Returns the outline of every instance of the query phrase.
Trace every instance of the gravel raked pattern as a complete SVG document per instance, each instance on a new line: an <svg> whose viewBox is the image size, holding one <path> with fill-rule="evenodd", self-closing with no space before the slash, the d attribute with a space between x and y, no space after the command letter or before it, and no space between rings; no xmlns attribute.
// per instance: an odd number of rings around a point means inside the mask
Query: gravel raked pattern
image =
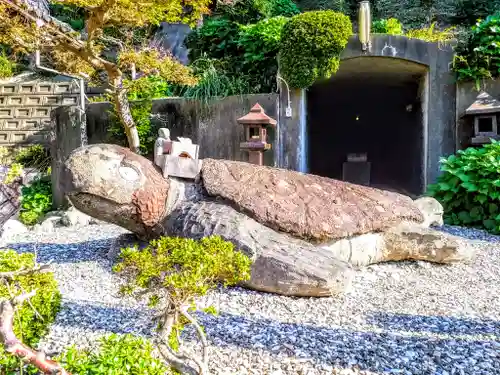
<svg viewBox="0 0 500 375"><path fill-rule="evenodd" d="M211 373L232 375L255 374L300 374L317 375L349 374L372 375L390 374L453 375L487 375L500 374L500 237L490 236L480 231L445 226L446 231L469 238L468 243L477 249L477 258L473 263L442 266L421 262L404 262L370 266L358 272L351 290L342 298L292 298L253 292L237 288L212 292L201 301L201 305L215 305L220 316L199 315L209 337L212 362ZM53 233L41 234L30 232L10 239L8 246L19 251L33 251L35 242L40 263L50 261L63 294L63 308L50 332L40 345L49 352L56 352L66 345L92 346L100 335L112 332L150 335L152 331L151 314L144 304L117 296L121 279L111 273L111 264L105 257L112 240L124 231L112 225L95 225L81 228L62 228Z"/></svg>

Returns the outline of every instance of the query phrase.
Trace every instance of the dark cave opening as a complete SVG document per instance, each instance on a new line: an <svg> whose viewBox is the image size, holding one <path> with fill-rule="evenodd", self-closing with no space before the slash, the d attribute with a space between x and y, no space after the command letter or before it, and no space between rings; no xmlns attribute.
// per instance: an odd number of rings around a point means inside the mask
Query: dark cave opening
<svg viewBox="0 0 500 375"><path fill-rule="evenodd" d="M341 69L334 79L317 83L308 90L307 98L308 168L310 173L396 191L415 196L421 194L424 188L423 178L425 123L426 112L422 103L426 86L423 72L416 69L403 71L388 67L381 71L376 71L377 66L370 63L371 58L360 58L355 60L366 59L363 64L371 67L372 71L360 71L360 64L354 65L352 70ZM366 154L366 162L359 161L348 162L348 154Z"/></svg>

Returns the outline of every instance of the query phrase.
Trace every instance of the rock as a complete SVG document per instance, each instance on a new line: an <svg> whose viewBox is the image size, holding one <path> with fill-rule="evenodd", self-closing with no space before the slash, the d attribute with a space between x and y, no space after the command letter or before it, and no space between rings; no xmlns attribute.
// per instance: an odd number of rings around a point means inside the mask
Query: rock
<svg viewBox="0 0 500 375"><path fill-rule="evenodd" d="M385 230L407 220L419 222L424 222L423 215L408 196L313 175L297 173L293 171L224 160L204 159L201 174L203 185L209 195L223 198L240 212L244 212L266 226L306 239L318 242L349 237L360 234Z"/></svg>
<svg viewBox="0 0 500 375"><path fill-rule="evenodd" d="M251 279L245 286L258 290L293 296L325 296L339 294L348 289L354 272L351 265L359 266L392 260L421 259L444 263L469 259L472 255L466 252L452 238L425 226L439 221L439 207L431 200L419 200L416 204L408 197L400 194L301 173L240 162L208 159L203 160L201 173L195 181L172 178L164 179L152 162L119 146L104 144L95 144L76 149L67 160L61 175L62 189L76 209L94 218L115 224L127 229L145 240L163 235L197 238L217 234L253 259Z"/></svg>
<svg viewBox="0 0 500 375"><path fill-rule="evenodd" d="M471 261L475 257L475 252L471 247L466 245L460 237L428 228L412 223L403 223L384 233L384 260L395 261L408 259L415 260L422 260L442 264Z"/></svg>
<svg viewBox="0 0 500 375"><path fill-rule="evenodd" d="M424 222L421 224L426 227L433 226L442 226L444 223L443 219L444 209L442 205L435 198L429 197L422 197L415 200L414 203L419 210L423 213L424 217Z"/></svg>
<svg viewBox="0 0 500 375"><path fill-rule="evenodd" d="M378 263L391 261L412 260L426 261L444 264L471 261L475 255L474 251L463 242L459 237L431 229L417 223L405 222L383 232L360 235L340 240L321 246L321 248L331 251L334 256L354 266L360 267Z"/></svg>
<svg viewBox="0 0 500 375"><path fill-rule="evenodd" d="M17 220L13 219L8 219L4 224L0 232L0 237L4 240L11 238L19 234L25 233L29 231L29 230L24 224Z"/></svg>
<svg viewBox="0 0 500 375"><path fill-rule="evenodd" d="M53 233L56 228L61 226L62 224L62 217L58 216L52 216L44 218L44 219L41 223L34 226L34 231L40 233Z"/></svg>
<svg viewBox="0 0 500 375"><path fill-rule="evenodd" d="M79 211L75 207L71 207L63 213L61 220L62 225L69 227L72 226L84 226L96 223L96 220L89 216Z"/></svg>
<svg viewBox="0 0 500 375"><path fill-rule="evenodd" d="M336 295L346 291L351 284L354 271L347 263L338 259L329 251L320 249L307 242L273 230L264 226L247 216L222 203L213 201L203 202L187 203L173 212L164 225L166 232L170 235L199 239L209 235L218 235L225 239L234 243L236 247L248 255L254 262L252 266L251 280L245 285L251 289L293 296L325 296Z"/></svg>

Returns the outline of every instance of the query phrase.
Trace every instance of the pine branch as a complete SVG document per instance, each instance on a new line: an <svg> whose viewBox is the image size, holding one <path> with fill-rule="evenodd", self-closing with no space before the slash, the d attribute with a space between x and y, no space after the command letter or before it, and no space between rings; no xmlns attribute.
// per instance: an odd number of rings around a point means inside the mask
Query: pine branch
<svg viewBox="0 0 500 375"><path fill-rule="evenodd" d="M56 362L46 358L45 354L40 351L36 351L21 342L16 336L13 330L13 325L15 310L20 305L36 294L36 290L14 297L9 300L5 300L0 303L0 342L3 346L6 352L19 358L25 363L32 365L38 369L44 374L51 375L72 375Z"/></svg>

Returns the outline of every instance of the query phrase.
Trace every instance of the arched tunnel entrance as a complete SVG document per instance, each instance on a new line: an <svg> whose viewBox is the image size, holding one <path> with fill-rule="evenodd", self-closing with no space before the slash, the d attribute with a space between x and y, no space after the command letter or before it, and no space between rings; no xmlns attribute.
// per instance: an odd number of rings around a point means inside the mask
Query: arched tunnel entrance
<svg viewBox="0 0 500 375"><path fill-rule="evenodd" d="M396 191L415 196L421 194L425 187L425 170L427 87L427 67L407 60L385 57L358 57L342 61L338 72L332 79L316 83L307 91L307 127L308 169L310 173Z"/></svg>

